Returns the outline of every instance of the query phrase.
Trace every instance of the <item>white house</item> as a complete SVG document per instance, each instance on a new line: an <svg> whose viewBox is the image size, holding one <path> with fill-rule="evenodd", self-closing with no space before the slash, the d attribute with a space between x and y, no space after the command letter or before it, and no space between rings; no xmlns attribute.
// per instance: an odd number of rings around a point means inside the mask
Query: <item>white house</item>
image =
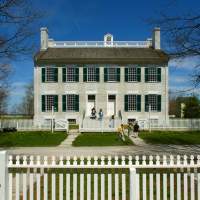
<svg viewBox="0 0 200 200"><path fill-rule="evenodd" d="M154 28L152 39L148 39L144 41L115 41L112 34L106 34L103 41L55 41L49 37L47 28L41 28L41 47L39 52L35 55L34 60L35 65L34 70L34 119L36 124L45 122L54 117L55 121L72 121L87 126L92 123L95 127L96 120L90 120L91 110L94 106L98 114L99 109L102 109L104 114L104 122L108 121L113 114L116 120L120 119L124 123L135 120L144 121L150 119L168 121L168 64L169 56L161 49L160 40L160 28Z"/></svg>

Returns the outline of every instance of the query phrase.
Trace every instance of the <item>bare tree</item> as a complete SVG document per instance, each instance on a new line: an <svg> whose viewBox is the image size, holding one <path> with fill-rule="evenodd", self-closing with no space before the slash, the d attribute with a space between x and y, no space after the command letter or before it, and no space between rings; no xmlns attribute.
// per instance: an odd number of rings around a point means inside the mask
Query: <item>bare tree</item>
<svg viewBox="0 0 200 200"><path fill-rule="evenodd" d="M15 59L21 58L19 56L30 55L34 50L34 41L30 38L34 36L36 30L35 29L35 23L42 17L41 13L38 8L36 10L31 3L31 0L1 0L0 3L0 115L4 111L5 113L6 104L5 106L6 99L8 96L8 79L10 72L11 65L9 64Z"/></svg>
<svg viewBox="0 0 200 200"><path fill-rule="evenodd" d="M159 26L161 27L163 32L164 32L165 46L166 50L169 54L171 57L171 59L183 58L188 57L198 57L200 62L200 19L199 8L194 8L193 12L189 11L185 13L181 13L180 15L172 15L174 16L167 14L169 13L167 9L165 11L161 11L159 17L156 19L150 20L150 23L154 25ZM195 88L200 82L200 63L196 63L198 64L197 65L193 72L193 79L195 84Z"/></svg>
<svg viewBox="0 0 200 200"><path fill-rule="evenodd" d="M33 82L30 83L25 86L25 94L20 104L18 106L17 104L16 112L19 114L23 114L33 116L34 108L34 103Z"/></svg>

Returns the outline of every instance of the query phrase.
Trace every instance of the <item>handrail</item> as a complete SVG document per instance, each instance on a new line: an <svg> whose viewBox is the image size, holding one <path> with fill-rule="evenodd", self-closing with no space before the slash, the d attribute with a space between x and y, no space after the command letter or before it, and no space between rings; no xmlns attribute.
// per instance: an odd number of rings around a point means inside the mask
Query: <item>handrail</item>
<svg viewBox="0 0 200 200"><path fill-rule="evenodd" d="M51 47L57 48L62 47L62 48L64 47L68 48L66 47L129 47L144 48L148 48L153 45L151 41L115 41L111 42L101 41L54 41L50 40L48 43L48 46Z"/></svg>

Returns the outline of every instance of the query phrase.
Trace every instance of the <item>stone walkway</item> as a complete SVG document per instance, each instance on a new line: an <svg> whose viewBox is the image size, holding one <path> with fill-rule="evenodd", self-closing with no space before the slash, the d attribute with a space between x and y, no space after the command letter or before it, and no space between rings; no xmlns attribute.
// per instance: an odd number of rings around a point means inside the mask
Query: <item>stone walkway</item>
<svg viewBox="0 0 200 200"><path fill-rule="evenodd" d="M76 139L76 136L77 138L79 134L80 136L79 130L77 129L71 129L73 130L69 130L68 137L57 147L61 148L59 147L63 148L67 148L72 146L72 142Z"/></svg>

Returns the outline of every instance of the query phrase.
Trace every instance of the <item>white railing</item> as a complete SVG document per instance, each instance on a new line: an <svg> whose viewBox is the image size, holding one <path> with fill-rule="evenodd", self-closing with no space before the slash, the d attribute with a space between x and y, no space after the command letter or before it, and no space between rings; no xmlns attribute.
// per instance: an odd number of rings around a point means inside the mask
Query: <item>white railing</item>
<svg viewBox="0 0 200 200"><path fill-rule="evenodd" d="M49 157L31 156L7 156L6 152L0 152L0 169L1 173L0 178L0 192L1 200L24 199L42 199L46 200L51 199L71 199L75 200L79 199L83 200L86 196L88 200L95 199L120 199L124 200L128 199L132 200L147 199L160 199L167 200L169 196L171 200L176 199L188 199L192 200L196 199L200 200L200 156L171 156L131 156L127 157L123 156L107 157L77 157L63 156L57 157L53 156Z"/></svg>
<svg viewBox="0 0 200 200"><path fill-rule="evenodd" d="M200 119L169 119L168 121L156 120L152 120L150 121L150 125L151 129L158 130L163 130L167 129L172 130L200 130ZM5 119L7 120L0 120L0 128L14 127L18 129L19 130L49 130L51 129L51 125L50 120L47 122L38 124L34 123L34 120L30 119L23 119L9 120ZM85 117L82 124L84 126L80 126L80 130L83 131L115 131L119 127L121 123L121 119L119 118L115 118L114 123L114 128L112 128L112 123L110 122L110 118L104 118L101 125L100 120L93 120L88 117ZM138 120L139 125L141 130L145 130L149 129L149 121L147 120ZM68 129L68 123L65 121L60 120L56 120L56 128L59 128Z"/></svg>
<svg viewBox="0 0 200 200"><path fill-rule="evenodd" d="M59 48L82 47L126 47L143 48L148 48L152 45L151 41L115 41L108 43L107 43L103 41L52 41L50 40L48 44L49 47Z"/></svg>

